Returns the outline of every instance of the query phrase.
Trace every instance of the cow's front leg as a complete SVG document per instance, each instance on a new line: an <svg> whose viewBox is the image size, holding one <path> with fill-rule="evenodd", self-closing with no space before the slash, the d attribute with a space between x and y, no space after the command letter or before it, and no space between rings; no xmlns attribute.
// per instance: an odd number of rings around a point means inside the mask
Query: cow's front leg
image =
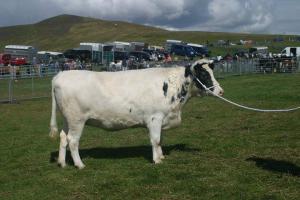
<svg viewBox="0 0 300 200"><path fill-rule="evenodd" d="M147 126L149 130L150 142L151 140L153 155L153 160L155 164L161 163L163 158L164 158L161 146L161 128L162 124L163 116L159 114L155 115L153 115L149 121Z"/></svg>

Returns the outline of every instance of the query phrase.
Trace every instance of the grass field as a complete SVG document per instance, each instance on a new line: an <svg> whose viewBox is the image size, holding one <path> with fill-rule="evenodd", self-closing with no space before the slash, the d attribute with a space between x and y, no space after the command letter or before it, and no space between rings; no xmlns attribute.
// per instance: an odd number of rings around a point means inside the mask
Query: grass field
<svg viewBox="0 0 300 200"><path fill-rule="evenodd" d="M80 146L80 153L83 161L86 165L86 169L80 170L73 167L70 156L68 151L69 165L64 169L59 168L55 162L58 152L58 140L53 141L48 136L51 104L50 99L46 99L30 101L22 101L17 104L0 104L0 199L146 199L280 199L299 199L300 193L300 111L288 113L259 113L241 110L212 97L190 99L183 111L183 124L178 128L163 132L163 149L167 157L162 164L157 165L151 164L151 149L146 128L130 129L114 132L108 132L94 127L85 127ZM278 108L300 106L300 74L275 74L273 75L255 75L227 77L219 81L225 90L225 97L252 106L264 108Z"/></svg>

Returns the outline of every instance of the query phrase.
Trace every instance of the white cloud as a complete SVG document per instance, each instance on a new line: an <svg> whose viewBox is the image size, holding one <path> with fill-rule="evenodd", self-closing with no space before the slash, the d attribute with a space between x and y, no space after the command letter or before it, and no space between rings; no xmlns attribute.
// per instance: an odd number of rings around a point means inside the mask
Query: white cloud
<svg viewBox="0 0 300 200"><path fill-rule="evenodd" d="M208 12L211 17L211 19L203 25L207 28L217 30L235 31L250 32L259 32L266 31L272 23L273 17L272 8L273 4L273 0L226 0L228 1L220 0L212 0L208 6Z"/></svg>
<svg viewBox="0 0 300 200"><path fill-rule="evenodd" d="M0 26L14 25L19 24L34 23L50 17L62 14L71 14L111 20L116 20L127 21L159 27L163 27L169 30L194 30L234 32L265 32L276 33L289 32L300 33L300 27L295 25L300 22L298 15L300 4L300 0L285 0L283 4L281 0L28 0L24 1L16 0L0 0L6 2L1 4L0 21Z"/></svg>
<svg viewBox="0 0 300 200"><path fill-rule="evenodd" d="M187 11L185 11L186 0L174 0L170 1L162 0L83 0L49 0L55 4L60 5L63 10L68 13L74 13L89 15L104 18L118 19L131 20L141 19L148 20L153 20L161 17L166 19L173 20L183 16Z"/></svg>
<svg viewBox="0 0 300 200"><path fill-rule="evenodd" d="M202 0L198 1L194 0L111 0L50 0L50 2L58 5L67 13L75 13L80 15L97 17L102 18L123 20L147 24L151 24L155 26L168 27L172 27L175 29L189 29L217 31L259 32L265 31L269 27L272 22L272 14L270 10L273 0ZM178 20L182 20L183 21L179 27ZM181 19L186 17L186 21Z"/></svg>

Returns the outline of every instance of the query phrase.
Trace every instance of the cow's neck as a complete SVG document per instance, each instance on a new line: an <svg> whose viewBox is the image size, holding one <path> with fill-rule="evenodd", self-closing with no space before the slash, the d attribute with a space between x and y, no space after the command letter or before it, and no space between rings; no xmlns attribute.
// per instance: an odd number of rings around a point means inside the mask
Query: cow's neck
<svg viewBox="0 0 300 200"><path fill-rule="evenodd" d="M181 86L177 95L177 98L180 99L179 101L181 105L187 104L186 103L193 95L193 90L192 92L194 84L192 79L189 75L188 77L185 77L185 79L181 85Z"/></svg>

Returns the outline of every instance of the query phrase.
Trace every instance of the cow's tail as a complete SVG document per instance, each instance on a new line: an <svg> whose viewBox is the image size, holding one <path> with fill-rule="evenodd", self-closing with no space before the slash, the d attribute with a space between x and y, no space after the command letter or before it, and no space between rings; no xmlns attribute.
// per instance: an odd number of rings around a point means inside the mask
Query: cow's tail
<svg viewBox="0 0 300 200"><path fill-rule="evenodd" d="M54 88L54 80L53 78L52 84L52 88L51 92L52 98L52 108L50 124L50 131L49 135L52 139L53 138L57 137L58 133L57 123L56 116L56 105L57 107Z"/></svg>

